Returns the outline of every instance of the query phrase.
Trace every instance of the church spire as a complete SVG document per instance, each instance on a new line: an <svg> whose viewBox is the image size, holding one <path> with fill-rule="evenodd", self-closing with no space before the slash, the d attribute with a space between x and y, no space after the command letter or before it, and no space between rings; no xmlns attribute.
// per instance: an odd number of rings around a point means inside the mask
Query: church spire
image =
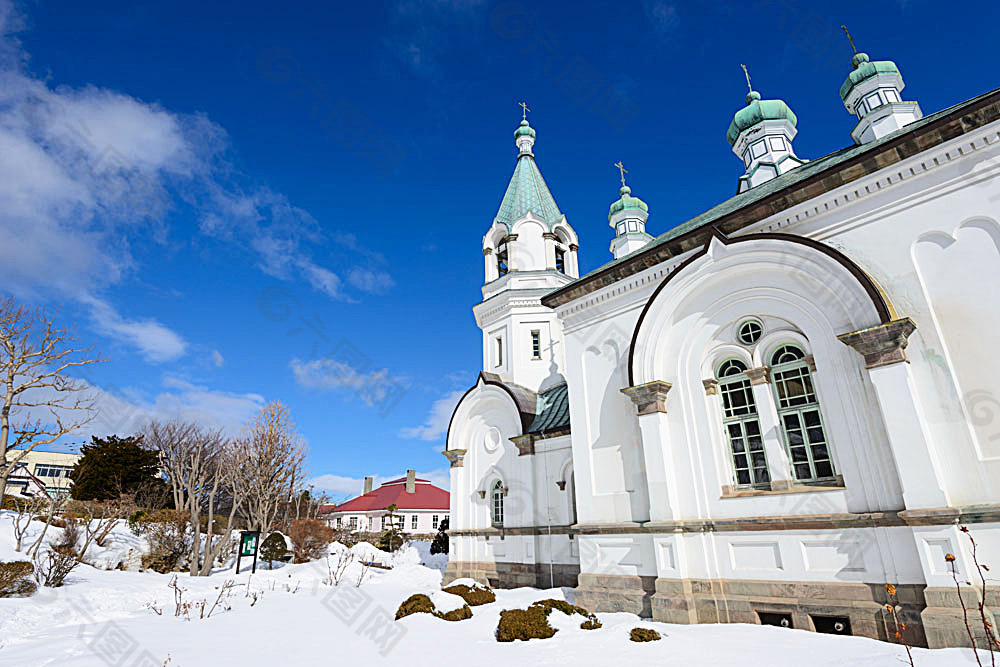
<svg viewBox="0 0 1000 667"><path fill-rule="evenodd" d="M846 26L841 26L848 38L854 54L851 60L852 70L840 90L840 95L848 112L857 117L858 121L851 134L856 143L863 144L876 140L922 117L922 112L917 102L905 102L900 99L904 84L900 71L893 61L871 61L866 53L858 52L853 39Z"/></svg>
<svg viewBox="0 0 1000 667"><path fill-rule="evenodd" d="M739 180L738 192L743 192L755 186L772 179L805 162L795 157L792 142L796 134L797 117L783 100L763 100L759 92L753 89L747 66L740 64L747 82L748 92L745 98L746 105L736 113L727 132L727 139L734 153L743 160L746 172Z"/></svg>
<svg viewBox="0 0 1000 667"><path fill-rule="evenodd" d="M631 196L631 189L626 183L625 175L628 171L620 160L613 165L619 169L621 181L620 198L610 206L608 220L615 234L611 244L610 249L616 260L646 245L653 238L645 230L645 225L648 218L648 207L641 199Z"/></svg>

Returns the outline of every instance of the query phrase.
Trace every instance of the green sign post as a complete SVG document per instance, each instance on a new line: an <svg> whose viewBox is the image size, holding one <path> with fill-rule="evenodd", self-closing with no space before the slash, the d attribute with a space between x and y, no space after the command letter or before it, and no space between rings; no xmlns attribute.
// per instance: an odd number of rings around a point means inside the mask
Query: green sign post
<svg viewBox="0 0 1000 667"><path fill-rule="evenodd" d="M256 572L257 555L260 535L260 531L241 531L237 563L236 574L239 573L241 558L245 556L248 557L253 557L252 573Z"/></svg>

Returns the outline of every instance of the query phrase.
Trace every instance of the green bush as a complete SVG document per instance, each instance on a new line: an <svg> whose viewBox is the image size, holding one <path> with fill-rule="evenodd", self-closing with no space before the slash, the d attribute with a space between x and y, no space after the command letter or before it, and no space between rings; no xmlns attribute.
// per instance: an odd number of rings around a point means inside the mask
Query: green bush
<svg viewBox="0 0 1000 667"><path fill-rule="evenodd" d="M0 562L0 598L20 596L29 596L35 592L37 586L32 577L35 567L28 561L15 561L13 562Z"/></svg>
<svg viewBox="0 0 1000 667"><path fill-rule="evenodd" d="M269 563L269 568L273 570L273 561L282 561L286 556L288 552L285 538L280 532L274 531L261 542L259 553L259 557Z"/></svg>
<svg viewBox="0 0 1000 667"><path fill-rule="evenodd" d="M548 599L532 603L526 610L502 610L496 633L497 641L506 642L521 640L525 641L535 638L551 638L557 631L548 622L548 616L554 608L568 615L578 614L585 618L580 627L586 630L598 629L602 626L595 615L585 609L562 600Z"/></svg>
<svg viewBox="0 0 1000 667"><path fill-rule="evenodd" d="M477 606L495 602L496 598L495 593L488 587L475 586L475 587L462 584L458 584L443 588L445 592L457 595L463 598L468 605L473 606Z"/></svg>
<svg viewBox="0 0 1000 667"><path fill-rule="evenodd" d="M661 635L655 630L643 628L633 628L630 633L630 640L634 642L646 642L655 641L661 639Z"/></svg>

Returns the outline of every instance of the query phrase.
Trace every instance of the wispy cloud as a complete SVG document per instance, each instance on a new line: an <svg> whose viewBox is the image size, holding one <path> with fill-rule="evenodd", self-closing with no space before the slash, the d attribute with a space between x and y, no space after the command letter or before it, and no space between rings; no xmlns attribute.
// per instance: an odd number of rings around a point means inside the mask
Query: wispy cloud
<svg viewBox="0 0 1000 667"><path fill-rule="evenodd" d="M220 369L224 365L225 361L223 355L217 350L213 349L210 353L209 358L212 364Z"/></svg>
<svg viewBox="0 0 1000 667"><path fill-rule="evenodd" d="M386 292L394 286L395 282L387 272L367 269L359 267L354 267L348 275L348 280L354 287L364 292L374 294L382 294Z"/></svg>
<svg viewBox="0 0 1000 667"><path fill-rule="evenodd" d="M400 437L411 439L418 439L426 441L435 441L440 440L445 436L452 414L460 399L465 394L465 390L455 390L434 401L424 423L418 426L402 428L399 433Z"/></svg>
<svg viewBox="0 0 1000 667"><path fill-rule="evenodd" d="M487 6L486 0L400 0L393 7L390 14L388 36L382 42L395 59L415 74L427 78L437 78L441 76L441 54L450 45L454 45L454 36L470 32L471 27L483 23Z"/></svg>
<svg viewBox="0 0 1000 667"><path fill-rule="evenodd" d="M395 394L397 387L408 383L407 378L390 375L386 368L365 372L359 372L346 363L327 358L306 361L296 358L289 363L297 384L306 388L323 390L352 392L369 406L379 405Z"/></svg>
<svg viewBox="0 0 1000 667"><path fill-rule="evenodd" d="M88 306L96 328L100 333L136 348L147 361L158 363L177 360L184 355L187 349L187 344L181 336L154 319L128 319L123 317L106 301L86 295L81 295L80 300Z"/></svg>
<svg viewBox="0 0 1000 667"><path fill-rule="evenodd" d="M331 299L353 302L348 290L377 294L393 285L388 273L372 268L373 276L352 272L357 256L343 258L336 267L318 253L328 247L329 235L310 214L266 187L249 184L230 168L228 133L202 114L182 114L94 84L71 88L34 75L25 67L28 57L16 35L26 23L10 0L0 0L0 173L0 280L6 290L27 298L75 299L89 307L96 330L136 347L146 360L159 362L183 355L186 343L165 324L146 317L115 312L104 292L142 267L132 248L146 244L167 244L170 235L169 214L189 208L199 220L202 234L236 245L253 254L261 271L287 281L299 280Z"/></svg>

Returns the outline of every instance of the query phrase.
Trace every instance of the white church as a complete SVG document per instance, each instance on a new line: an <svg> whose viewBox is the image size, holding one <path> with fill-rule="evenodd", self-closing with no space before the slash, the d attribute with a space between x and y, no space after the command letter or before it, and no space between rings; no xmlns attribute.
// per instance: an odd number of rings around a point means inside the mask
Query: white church
<svg viewBox="0 0 1000 667"><path fill-rule="evenodd" d="M894 585L911 644L934 647L969 645L951 567L977 620L980 582L969 536L976 540L979 560L1000 571L1000 108L1000 89L925 117L916 101L903 101L903 80L897 65L857 53L840 94L847 112L857 118L850 146L814 160L794 153L797 117L785 102L750 91L726 136L745 169L734 197L656 237L647 232L649 209L622 181L620 197L609 206L612 260L583 277L578 270L579 239L544 182L534 155L535 131L525 119L516 130L517 162L498 212L483 240L485 283L474 316L482 332L483 371L452 414L445 453L451 464L451 541L446 580L467 576L498 586L572 586L577 603L597 612L623 610L673 623L761 623L886 639L886 584ZM1000 579L987 573L986 611L1000 620Z"/></svg>

